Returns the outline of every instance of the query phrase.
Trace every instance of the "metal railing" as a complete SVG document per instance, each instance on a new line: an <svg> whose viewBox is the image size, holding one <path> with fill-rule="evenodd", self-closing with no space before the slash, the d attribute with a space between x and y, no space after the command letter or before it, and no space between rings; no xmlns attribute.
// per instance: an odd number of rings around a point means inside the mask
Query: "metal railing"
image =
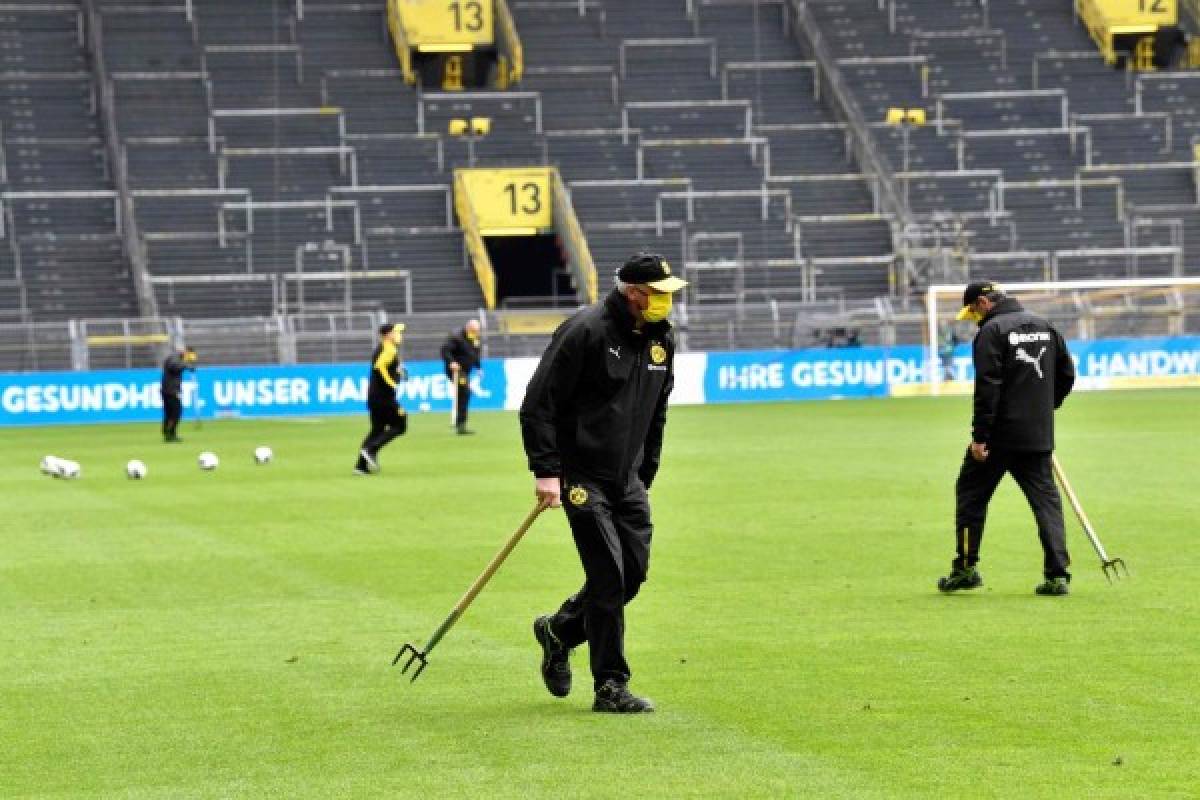
<svg viewBox="0 0 1200 800"><path fill-rule="evenodd" d="M665 101L643 101L627 102L623 104L621 112L622 130L633 130L630 125L630 112L657 110L689 110L695 112L711 109L742 109L742 118L743 138L748 139L752 137L754 107L752 101L741 99L729 100Z"/></svg>
<svg viewBox="0 0 1200 800"><path fill-rule="evenodd" d="M718 77L717 65L718 61L716 39L708 37L695 37L693 38L663 38L625 39L621 41L618 50L619 75L623 79L627 77L627 51L632 49L647 48L658 50L666 48L695 47L707 49L709 60L709 75L714 79Z"/></svg>
<svg viewBox="0 0 1200 800"><path fill-rule="evenodd" d="M347 131L345 114L342 108L335 106L323 106L314 108L266 108L220 109L211 110L208 120L208 140L210 153L217 153L217 120L225 119L315 117L335 117L337 124L337 135L339 144L344 143Z"/></svg>
<svg viewBox="0 0 1200 800"><path fill-rule="evenodd" d="M682 138L660 139L639 139L636 144L636 178L640 180L645 178L644 162L645 150L660 148L682 148L730 146L747 149L754 164L763 170L764 180L769 180L771 175L770 142L766 137L725 137L723 138Z"/></svg>
<svg viewBox="0 0 1200 800"><path fill-rule="evenodd" d="M209 73L208 64L210 57L214 55L249 55L272 54L292 54L295 63L296 83L303 84L303 57L300 45L294 43L290 44L242 44L206 45L201 56L201 71Z"/></svg>
<svg viewBox="0 0 1200 800"><path fill-rule="evenodd" d="M218 170L218 188L225 189L228 176L230 158L241 158L264 157L277 158L281 156L300 157L318 157L335 156L338 160L340 174L344 176L348 174L351 186L358 186L357 152L353 146L306 146L304 147L248 147L238 148L222 147L217 152Z"/></svg>

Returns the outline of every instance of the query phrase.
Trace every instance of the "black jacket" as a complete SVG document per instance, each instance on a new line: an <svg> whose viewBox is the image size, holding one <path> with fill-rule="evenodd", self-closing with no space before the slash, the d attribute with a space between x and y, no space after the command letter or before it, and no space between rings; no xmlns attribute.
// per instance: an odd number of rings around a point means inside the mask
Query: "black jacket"
<svg viewBox="0 0 1200 800"><path fill-rule="evenodd" d="M466 376L473 369L477 369L481 365L482 349L480 344L472 342L464 328L449 335L440 352L444 365L446 377L452 377L449 365L452 361L458 363Z"/></svg>
<svg viewBox="0 0 1200 800"><path fill-rule="evenodd" d="M974 411L972 426L973 440L999 448L1020 451L1048 452L1054 450L1054 413L1072 389L1075 377L1074 365L1062 336L1045 319L1024 310L1016 300L1009 298L1000 302L986 315L973 344L975 375Z"/></svg>
<svg viewBox="0 0 1200 800"><path fill-rule="evenodd" d="M520 413L522 435L530 470L538 477L580 478L624 487L635 474L649 488L658 469L668 397L673 387L674 344L669 322L648 323L638 332L625 297L615 290L602 303L591 306L565 321L556 331L528 385Z"/></svg>
<svg viewBox="0 0 1200 800"><path fill-rule="evenodd" d="M194 371L194 366L187 364L179 354L173 354L165 359L160 382L162 393L177 396L181 394L183 373L189 370Z"/></svg>

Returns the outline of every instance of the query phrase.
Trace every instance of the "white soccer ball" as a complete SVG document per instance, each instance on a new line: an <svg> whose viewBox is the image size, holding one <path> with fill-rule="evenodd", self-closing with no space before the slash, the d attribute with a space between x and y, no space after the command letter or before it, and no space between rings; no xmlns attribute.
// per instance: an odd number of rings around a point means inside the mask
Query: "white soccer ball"
<svg viewBox="0 0 1200 800"><path fill-rule="evenodd" d="M215 470L219 464L219 460L215 453L204 451L198 457L198 462L200 469L208 471Z"/></svg>
<svg viewBox="0 0 1200 800"><path fill-rule="evenodd" d="M257 464L261 465L265 465L271 462L273 458L273 450L267 446L259 446L254 451L254 459Z"/></svg>
<svg viewBox="0 0 1200 800"><path fill-rule="evenodd" d="M60 459L58 463L58 469L57 476L66 479L75 479L80 477L82 472L81 465L77 462L65 459Z"/></svg>
<svg viewBox="0 0 1200 800"><path fill-rule="evenodd" d="M62 460L52 455L47 455L40 461L39 468L42 473L47 475L58 476L60 462Z"/></svg>
<svg viewBox="0 0 1200 800"><path fill-rule="evenodd" d="M145 463L137 459L132 459L126 463L126 474L129 479L138 480L146 477L148 471Z"/></svg>

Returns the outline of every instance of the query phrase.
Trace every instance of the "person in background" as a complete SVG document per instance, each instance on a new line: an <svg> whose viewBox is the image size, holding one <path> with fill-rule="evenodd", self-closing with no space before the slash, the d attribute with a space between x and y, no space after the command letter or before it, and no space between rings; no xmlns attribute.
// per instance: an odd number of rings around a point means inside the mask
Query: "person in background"
<svg viewBox="0 0 1200 800"><path fill-rule="evenodd" d="M456 393L454 423L457 433L461 435L473 434L467 427L468 409L471 395L470 388L470 372L480 367L482 360L481 329L479 320L470 319L461 330L451 333L441 348L441 356L444 363L446 375L453 385Z"/></svg>
<svg viewBox="0 0 1200 800"><path fill-rule="evenodd" d="M178 435L177 428L182 416L182 392L183 376L185 371L194 371L198 356L192 348L183 345L179 350L166 358L163 365L160 387L163 413L162 434L165 442L174 443L182 441Z"/></svg>
<svg viewBox="0 0 1200 800"><path fill-rule="evenodd" d="M406 379L406 374L399 357L398 349L405 325L388 323L379 327L379 341L372 355L367 404L370 420L370 428L360 447L358 459L354 468L355 474L364 475L378 472L380 468L377 459L379 451L395 438L405 433L407 428L406 412L399 403L397 396L398 383Z"/></svg>

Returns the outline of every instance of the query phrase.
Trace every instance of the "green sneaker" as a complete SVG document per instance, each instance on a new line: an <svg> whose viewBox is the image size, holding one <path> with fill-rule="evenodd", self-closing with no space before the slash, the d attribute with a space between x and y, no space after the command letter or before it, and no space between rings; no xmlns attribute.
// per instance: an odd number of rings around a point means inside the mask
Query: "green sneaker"
<svg viewBox="0 0 1200 800"><path fill-rule="evenodd" d="M1069 583L1067 578L1063 577L1057 577L1053 578L1049 578L1035 588L1035 593L1039 595L1058 596L1069 594Z"/></svg>
<svg viewBox="0 0 1200 800"><path fill-rule="evenodd" d="M950 575L942 577L938 581L937 588L944 593L948 593L963 590L969 590L977 588L983 585L983 579L976 567L954 568Z"/></svg>

